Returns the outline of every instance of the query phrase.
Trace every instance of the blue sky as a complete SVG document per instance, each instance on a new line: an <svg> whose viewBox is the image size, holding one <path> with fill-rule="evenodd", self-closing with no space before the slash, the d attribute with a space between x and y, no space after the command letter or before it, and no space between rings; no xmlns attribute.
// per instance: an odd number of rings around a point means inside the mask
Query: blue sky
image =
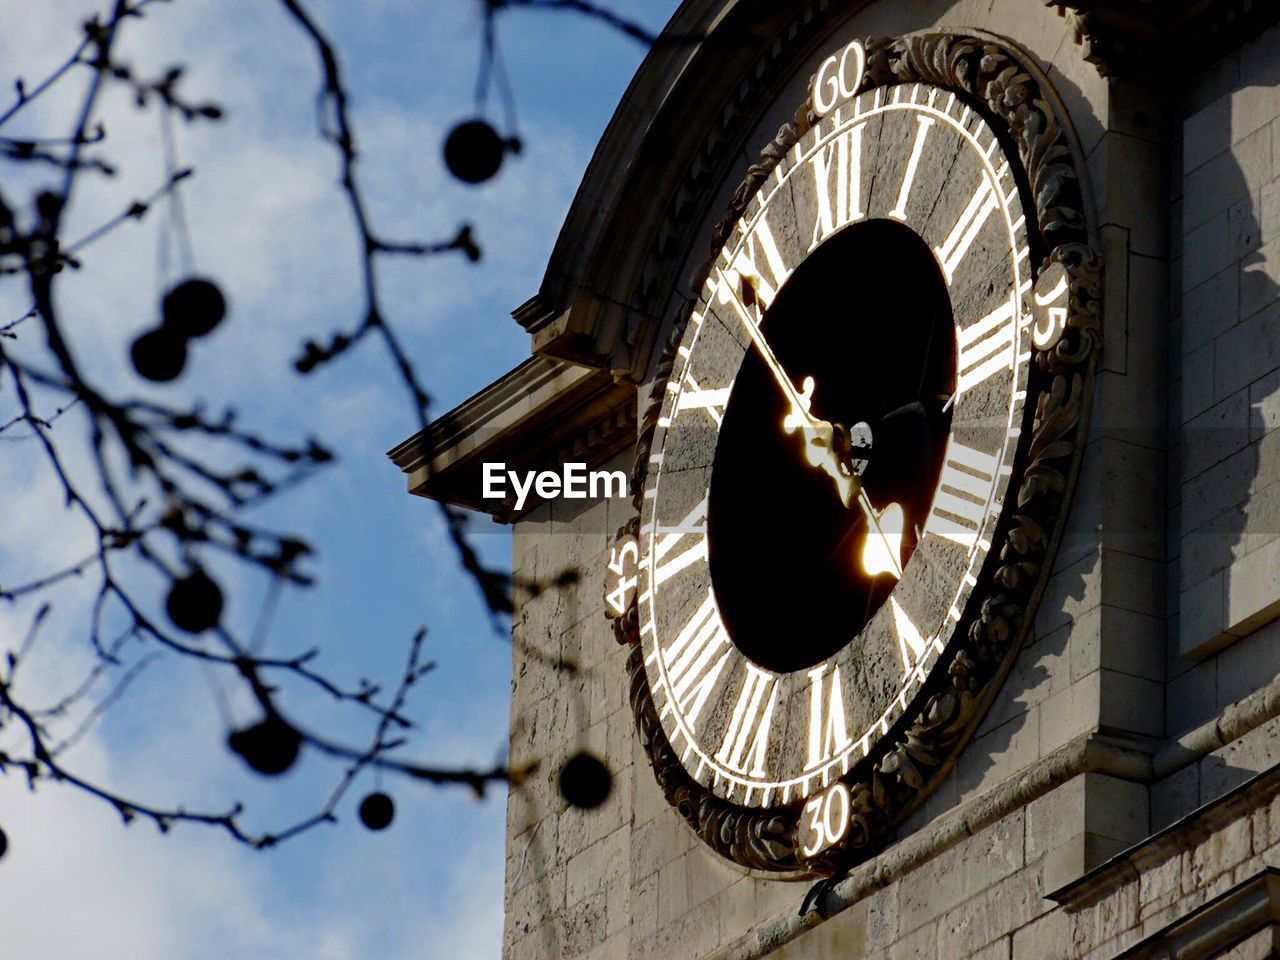
<svg viewBox="0 0 1280 960"><path fill-rule="evenodd" d="M472 587L456 572L432 505L406 495L403 478L383 453L414 430L410 411L383 355L371 346L311 378L297 378L290 364L302 340L352 323L360 307L352 233L335 184L335 160L314 133L316 65L292 25L271 1L173 2L130 27L122 52L146 76L185 62L187 93L224 103L227 123L181 131L182 160L198 168L187 197L199 271L219 279L233 307L228 322L197 350L190 372L159 395L239 405L244 423L281 439L317 432L338 450L340 464L274 506L266 518L301 532L320 547L317 590L287 596L273 622L268 649L281 654L320 645L324 670L339 677L394 679L414 628L429 625L428 654L440 664L410 705L422 725L411 756L437 763L491 763L505 747L510 649L490 628ZM114 813L72 791L46 785L34 796L12 777L0 781L0 821L12 848L0 864L7 955L55 960L84 956L139 959L497 957L501 940L504 795L497 790L486 800L385 779L399 806L393 829L374 836L357 825L353 806L374 781L364 780L339 811L342 820L268 854L253 853L193 826L162 838L145 824L123 829ZM644 51L598 23L566 14L515 10L502 17L501 37L516 93L525 152L480 190L459 185L444 172L439 147L450 124L469 115L479 49L479 3L408 0L312 5L342 46L375 224L388 238L447 238L463 219L474 223L487 258L474 268L459 258L391 263L383 275L388 314L404 333L440 414L526 357L529 342L507 313L536 290L550 249L591 152ZM252 826L277 827L318 804L339 770L310 756L282 781L256 781L222 747L228 723L252 719L228 685L176 661L160 661L66 759L86 772L149 799L215 806L237 797L253 803ZM63 279L62 304L85 366L117 396L147 393L125 363L126 344L155 317L157 221L126 226L87 253L84 270ZM13 584L82 552L86 533L63 508L33 444L13 441L0 450L0 487L6 491L0 582ZM70 213L72 234L97 224L160 181L158 123L117 90L103 103L109 154L125 172L85 190ZM76 22L102 2L0 0L0 90L17 74L34 81L59 63L75 40ZM55 613L23 676L33 699L57 697L86 668L83 585L57 593ZM88 74L69 79L25 119L27 133L61 129ZM289 706L322 728L358 742L364 727L300 692L287 692ZM263 584L225 569L230 621L244 630L258 612ZM619 0L613 7L657 29L676 5L670 0ZM0 649L16 645L34 606L0 607ZM5 195L21 200L48 175L4 169ZM19 282L0 282L2 318L23 313L29 303ZM504 531L477 538L490 562L509 564L510 542ZM72 413L57 424L70 451L85 427ZM164 585L138 576L137 594L160 599ZM21 348L39 345L30 329Z"/></svg>

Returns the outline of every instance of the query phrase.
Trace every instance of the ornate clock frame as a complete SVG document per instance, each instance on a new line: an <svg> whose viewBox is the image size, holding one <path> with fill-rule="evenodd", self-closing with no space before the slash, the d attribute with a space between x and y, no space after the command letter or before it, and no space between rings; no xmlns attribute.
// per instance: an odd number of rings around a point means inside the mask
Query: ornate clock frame
<svg viewBox="0 0 1280 960"><path fill-rule="evenodd" d="M868 42L860 90L906 83L925 83L952 91L978 113L1019 157L1023 204L1036 220L1027 224L1033 249L1044 253L1034 270L1037 280L1050 274L1067 279L1067 317L1060 337L1032 357L1038 372L1030 434L1021 457L1022 473L1012 479L987 562L944 652L906 713L841 780L849 790L850 822L840 841L813 858L800 857L801 800L778 809L739 806L714 794L691 778L665 736L646 678L634 595L611 611L616 639L627 648L630 701L640 739L665 797L710 848L745 867L783 873L834 874L876 853L947 774L978 727L1007 676L1030 627L1061 534L1084 447L1090 400L1101 349L1101 257L1091 242L1071 134L1059 104L1028 57L1001 39L974 33L926 32ZM656 368L654 388L640 422L633 479L637 516L619 531L614 575L620 577L639 529L640 500L666 384L689 316L687 311L674 328ZM717 251L774 167L818 121L810 96L749 168L712 240Z"/></svg>

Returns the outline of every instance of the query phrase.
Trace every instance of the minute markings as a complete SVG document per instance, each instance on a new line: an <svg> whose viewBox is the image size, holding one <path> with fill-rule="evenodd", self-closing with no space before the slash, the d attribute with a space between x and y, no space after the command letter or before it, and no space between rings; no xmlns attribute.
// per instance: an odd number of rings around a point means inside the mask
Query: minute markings
<svg viewBox="0 0 1280 960"><path fill-rule="evenodd" d="M848 226L887 216L889 204L909 213L909 225L937 263L955 306L956 378L939 392L963 386L953 404L958 423L979 415L998 398L999 370L1013 370L1011 389L1018 387L1021 332L1018 304L997 298L978 311L994 255L1018 281L1019 266L995 240L996 210L1009 191L982 151L990 135L970 113L980 146L973 155L975 130L958 130L954 111L913 99L858 108L806 140L763 183L699 292L699 337L691 324L677 354L675 389L666 384L670 420L649 479L654 481L653 545L663 543L663 554L648 570L658 629L642 638L651 657L661 658L662 677L650 675L670 735L689 741L681 756L688 771L713 792L738 803L770 806L807 794L816 776L843 775L916 695L914 689L953 628L951 612L968 597L980 539L990 522L990 504L1009 448L995 454L993 472L966 470L950 460L935 497L954 496L965 508L958 514L939 507L938 516L963 526L954 539L930 536L929 594L894 591L876 615L875 655L893 664L896 695L881 701L882 675L856 676L845 652L794 672L769 672L735 647L724 621L708 620L709 583L706 531L684 531L676 542L665 540L687 517L698 492L655 482L666 471L703 469L694 462L716 445L738 384L737 367L754 349L745 322L767 331L760 308L773 303L808 254ZM854 327L872 321L854 285L839 288L840 311ZM749 318L738 316L737 289L719 288L746 275L758 297L748 297ZM807 355L791 347L795 370L783 352L778 354L800 390ZM877 162L883 129L897 147ZM968 517L988 476L980 519ZM925 506L913 519L920 535L928 518Z"/></svg>

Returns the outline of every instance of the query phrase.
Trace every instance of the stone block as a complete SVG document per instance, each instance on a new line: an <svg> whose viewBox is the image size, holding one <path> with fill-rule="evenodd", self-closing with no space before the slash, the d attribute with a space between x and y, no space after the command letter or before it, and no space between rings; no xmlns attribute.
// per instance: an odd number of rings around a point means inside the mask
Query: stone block
<svg viewBox="0 0 1280 960"><path fill-rule="evenodd" d="M1026 862L1031 863L1037 861L1050 851L1059 847L1084 830L1086 775L1079 775L1046 794L1033 800L1026 808Z"/></svg>
<svg viewBox="0 0 1280 960"><path fill-rule="evenodd" d="M1101 603L1145 615L1158 617L1163 614L1164 565L1161 561L1137 556L1118 550L1104 548L1102 552L1102 580Z"/></svg>
<svg viewBox="0 0 1280 960"><path fill-rule="evenodd" d="M938 927L939 956L974 957L983 948L998 941L1007 958L1009 947L1008 933L1029 922L1045 911L1048 906L1040 896L1038 870L1021 871L988 888L948 913L940 921Z"/></svg>
<svg viewBox="0 0 1280 960"><path fill-rule="evenodd" d="M1151 830L1158 832L1193 811L1199 804L1199 764L1193 764L1172 774L1151 787Z"/></svg>
<svg viewBox="0 0 1280 960"><path fill-rule="evenodd" d="M1219 152L1184 177L1183 184L1183 210L1184 260L1192 253L1197 244L1192 238L1199 229L1212 220L1221 217L1223 237L1226 231L1226 212L1232 204L1248 196L1249 191L1235 152ZM1210 270L1192 283L1192 286L1217 270ZM1220 253L1225 267L1226 246L1225 242Z"/></svg>
<svg viewBox="0 0 1280 960"><path fill-rule="evenodd" d="M1100 554L1096 550L1067 565L1059 565L1049 579L1035 619L1034 630L1036 636L1043 636L1072 622L1098 606L1101 602Z"/></svg>
<svg viewBox="0 0 1280 960"><path fill-rule="evenodd" d="M577 904L573 909L566 909L559 914L561 956L568 960L584 956L606 939L606 918L605 893L599 890L594 896Z"/></svg>
<svg viewBox="0 0 1280 960"><path fill-rule="evenodd" d="M1105 605L1099 608L1100 618L1101 653L1095 665L1106 670L1162 682L1164 678L1165 627L1162 619L1111 606ZM1082 647L1086 637L1098 635L1079 630L1079 639ZM1076 653L1073 649L1072 676L1076 677ZM1090 672L1082 666L1080 677ZM1078 640L1073 633L1073 644Z"/></svg>
<svg viewBox="0 0 1280 960"><path fill-rule="evenodd" d="M1234 326L1240 318L1240 269L1233 261L1184 293L1182 300L1181 345L1184 356L1200 349Z"/></svg>
<svg viewBox="0 0 1280 960"><path fill-rule="evenodd" d="M1147 679L1109 670L1100 670L1100 705L1101 709L1100 724L1106 728L1157 737L1163 734L1163 703L1164 687L1160 681Z"/></svg>
<svg viewBox="0 0 1280 960"><path fill-rule="evenodd" d="M1011 947L1011 960L1070 960L1070 922L1067 914L1061 910L1051 912L1014 932Z"/></svg>
<svg viewBox="0 0 1280 960"><path fill-rule="evenodd" d="M776 956L778 960L808 960L815 957L858 957L867 956L867 917L864 903L858 903L822 923L770 955L770 960Z"/></svg>
<svg viewBox="0 0 1280 960"><path fill-rule="evenodd" d="M1280 309L1263 309L1221 335L1215 343L1215 399L1222 400L1248 388L1256 381L1280 366ZM1280 242L1275 247L1280 267Z"/></svg>
<svg viewBox="0 0 1280 960"><path fill-rule="evenodd" d="M1260 208L1258 214L1261 223L1260 232L1261 243L1265 244L1280 237L1280 180L1275 180L1263 186L1260 196Z"/></svg>
<svg viewBox="0 0 1280 960"><path fill-rule="evenodd" d="M1192 850L1189 866L1190 876L1184 880L1184 889L1187 882L1201 888L1234 869L1237 864L1251 856L1251 826L1247 817L1235 821L1214 832Z"/></svg>
<svg viewBox="0 0 1280 960"><path fill-rule="evenodd" d="M1238 509L1249 496L1251 486L1258 471L1258 451L1256 445L1248 445L1183 484L1181 505L1180 530L1187 534L1193 533L1225 511Z"/></svg>
<svg viewBox="0 0 1280 960"><path fill-rule="evenodd" d="M900 883L895 883L872 894L863 901L866 905L867 927L867 942L870 948L868 955L881 955L888 944L897 939L899 931L899 899ZM1277 834L1280 834L1280 811L1275 818Z"/></svg>
<svg viewBox="0 0 1280 960"><path fill-rule="evenodd" d="M1215 350L1213 341L1209 340L1186 355L1182 363L1180 422L1185 423L1210 408L1214 404L1215 368Z"/></svg>
<svg viewBox="0 0 1280 960"><path fill-rule="evenodd" d="M1145 915L1151 905L1163 902L1172 897L1178 897L1181 892L1181 883L1182 857L1175 854L1167 859L1144 869L1139 879L1140 916Z"/></svg>
<svg viewBox="0 0 1280 960"><path fill-rule="evenodd" d="M1103 148L1107 151L1106 160L1107 177L1106 204L1108 222L1128 229L1130 245L1135 252L1149 256L1164 256L1167 252L1169 227L1164 200L1166 171L1162 162L1164 145L1153 140L1126 135L1111 131L1104 137Z"/></svg>
<svg viewBox="0 0 1280 960"><path fill-rule="evenodd" d="M1273 86L1280 81L1280 30L1272 27L1249 39L1239 50L1240 74L1239 84L1247 86Z"/></svg>
<svg viewBox="0 0 1280 960"><path fill-rule="evenodd" d="M681 855L685 849L679 825L675 819L676 815L672 810L667 817L658 818L635 828L633 835L633 849L632 868L634 877L642 878L655 872Z"/></svg>
<svg viewBox="0 0 1280 960"><path fill-rule="evenodd" d="M965 886L962 847L951 849L928 861L913 872L911 883L901 884L899 899L899 934L907 934L903 939L911 939L911 933L926 925L931 929L938 917L960 904L968 895Z"/></svg>
<svg viewBox="0 0 1280 960"><path fill-rule="evenodd" d="M689 896L689 907L699 906L742 878L742 871L700 844L691 849L684 858Z"/></svg>
<svg viewBox="0 0 1280 960"><path fill-rule="evenodd" d="M1073 683L1070 688L1049 698L1040 707L1040 755L1044 756L1080 735L1098 729L1100 712L1101 671L1096 671Z"/></svg>
<svg viewBox="0 0 1280 960"><path fill-rule="evenodd" d="M1271 622L1254 632L1248 634L1222 651L1218 658L1217 682L1218 686L1217 700L1220 708L1240 700L1280 675L1280 622ZM1268 577L1274 579L1280 571L1273 567L1267 571ZM1274 605L1277 593L1266 594ZM1238 633L1247 633L1243 626Z"/></svg>
<svg viewBox="0 0 1280 960"><path fill-rule="evenodd" d="M1222 204L1220 212L1208 217L1185 236L1182 261L1182 284L1184 293L1191 291L1229 267L1228 257L1229 247L1228 237L1229 223L1227 208L1232 200ZM1184 206L1184 219L1188 216L1191 206L1189 200ZM1217 159L1210 164L1218 164ZM1184 311L1190 310L1184 305Z"/></svg>
<svg viewBox="0 0 1280 960"><path fill-rule="evenodd" d="M1100 774L1085 774L1085 828L1088 833L1116 840L1126 845L1135 843L1149 835L1148 789L1145 785Z"/></svg>
<svg viewBox="0 0 1280 960"><path fill-rule="evenodd" d="M1248 551L1246 535L1248 516L1243 505L1226 509L1193 531L1183 532L1180 541L1180 588L1185 590L1223 571Z"/></svg>
<svg viewBox="0 0 1280 960"><path fill-rule="evenodd" d="M1229 97L1219 97L1187 117L1183 124L1182 168L1184 173L1189 173L1213 158L1227 151L1231 143L1231 101Z"/></svg>
<svg viewBox="0 0 1280 960"><path fill-rule="evenodd" d="M1104 547L1120 551L1126 554L1156 560L1164 560L1164 454L1161 450L1113 439L1103 441L1103 467L1102 542Z"/></svg>
<svg viewBox="0 0 1280 960"><path fill-rule="evenodd" d="M1170 680L1167 690L1167 711L1166 728L1169 736L1176 736L1217 715L1216 680L1217 664L1215 660L1208 660Z"/></svg>
<svg viewBox="0 0 1280 960"><path fill-rule="evenodd" d="M657 889L657 873L652 873L633 883L630 909L630 927L631 939L638 943L652 942L657 929L658 906Z"/></svg>
<svg viewBox="0 0 1280 960"><path fill-rule="evenodd" d="M1136 880L1123 885L1104 898L1074 916L1072 924L1072 943L1076 951L1072 956L1085 956L1097 946L1106 945L1108 949L1102 952L1104 956L1112 956L1135 939L1138 926L1138 885Z"/></svg>
<svg viewBox="0 0 1280 960"><path fill-rule="evenodd" d="M1073 632L1079 627L1091 624L1067 624L1045 635L1037 637L1018 654L1010 673L975 736L983 737L1023 714L1056 692L1065 689L1071 682L1069 659ZM1097 610L1085 615L1086 622L1096 619Z"/></svg>
<svg viewBox="0 0 1280 960"><path fill-rule="evenodd" d="M687 873L683 858L679 858L659 867L657 884L658 894L658 929L668 928L689 911L689 895Z"/></svg>
<svg viewBox="0 0 1280 960"><path fill-rule="evenodd" d="M922 960L937 957L939 948L937 922L934 921L913 930L892 945L887 954L888 960Z"/></svg>
<svg viewBox="0 0 1280 960"><path fill-rule="evenodd" d="M1228 209L1228 229L1229 245L1228 258L1230 262L1239 261L1258 249L1262 242L1262 217L1261 196L1259 192L1237 202Z"/></svg>
<svg viewBox="0 0 1280 960"><path fill-rule="evenodd" d="M629 875L612 879L606 884L606 936L611 938L626 931L631 921L631 889Z"/></svg>
<svg viewBox="0 0 1280 960"><path fill-rule="evenodd" d="M1266 373L1251 384L1249 398L1251 414L1250 421L1250 441L1257 441L1267 434L1280 429L1280 366Z"/></svg>
<svg viewBox="0 0 1280 960"><path fill-rule="evenodd" d="M722 939L727 942L747 932L753 924L763 919L755 914L754 882L749 878L743 877L719 892L716 902Z"/></svg>
<svg viewBox="0 0 1280 960"><path fill-rule="evenodd" d="M1217 403L1207 411L1189 421L1183 428L1181 443L1184 481L1193 478L1247 445L1250 431L1249 396L1247 388Z"/></svg>
<svg viewBox="0 0 1280 960"><path fill-rule="evenodd" d="M1040 708L1032 707L999 727L974 740L960 757L958 769L959 800L964 802L982 794L1020 772L1039 756L1040 732Z"/></svg>
<svg viewBox="0 0 1280 960"><path fill-rule="evenodd" d="M1095 435L1095 439L1087 445L1082 460L1076 489L1067 516L1062 538L1055 561L1055 575L1070 568L1085 559L1096 558L1100 538L1099 527L1102 521L1102 498L1103 441ZM1044 627L1053 630L1058 624Z"/></svg>
<svg viewBox="0 0 1280 960"><path fill-rule="evenodd" d="M1248 318L1274 304L1280 294L1280 238L1266 243L1239 263L1240 276L1239 287L1240 292L1239 310L1241 318Z"/></svg>

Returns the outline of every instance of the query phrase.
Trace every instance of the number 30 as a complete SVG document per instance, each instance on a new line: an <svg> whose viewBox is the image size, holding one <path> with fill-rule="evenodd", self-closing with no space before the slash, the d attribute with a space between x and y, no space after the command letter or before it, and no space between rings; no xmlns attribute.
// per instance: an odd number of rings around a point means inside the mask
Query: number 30
<svg viewBox="0 0 1280 960"><path fill-rule="evenodd" d="M805 858L811 858L843 839L849 827L850 815L850 800L848 788L843 782L837 782L821 794L813 797L806 803L802 817L801 828L807 838L800 849Z"/></svg>

